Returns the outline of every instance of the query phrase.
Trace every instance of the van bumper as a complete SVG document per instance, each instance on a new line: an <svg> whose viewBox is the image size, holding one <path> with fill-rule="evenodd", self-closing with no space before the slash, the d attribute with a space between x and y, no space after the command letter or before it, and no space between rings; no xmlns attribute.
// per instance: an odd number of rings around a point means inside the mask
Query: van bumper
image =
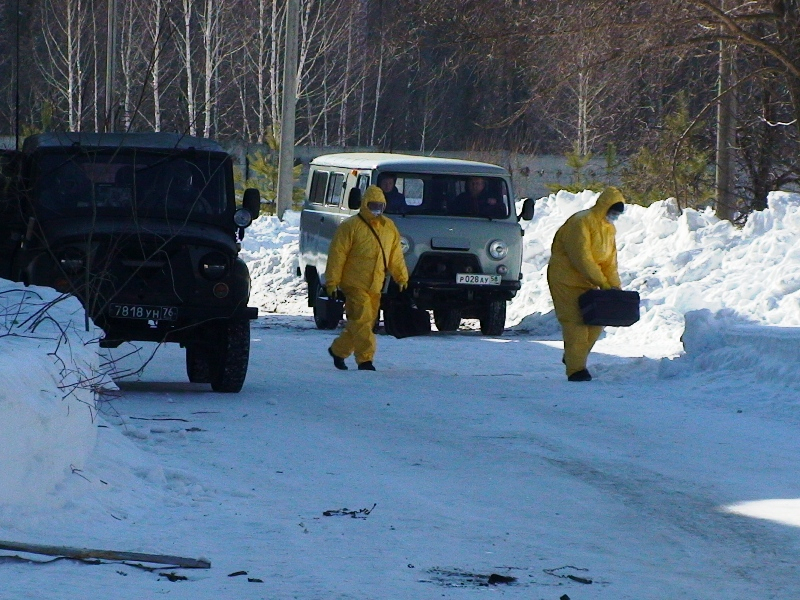
<svg viewBox="0 0 800 600"><path fill-rule="evenodd" d="M510 280L503 280L500 285L465 285L441 280L412 278L409 283L409 291L415 299L420 307L429 309L477 305L496 300L511 300L521 288L521 282Z"/></svg>

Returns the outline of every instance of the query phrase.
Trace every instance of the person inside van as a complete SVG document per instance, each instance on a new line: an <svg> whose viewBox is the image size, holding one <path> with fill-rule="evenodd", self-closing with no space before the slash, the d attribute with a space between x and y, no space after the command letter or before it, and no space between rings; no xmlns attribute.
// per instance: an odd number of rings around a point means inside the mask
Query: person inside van
<svg viewBox="0 0 800 600"><path fill-rule="evenodd" d="M506 210L502 198L495 194L490 192L486 177L469 177L466 181L466 190L454 198L449 205L451 214L467 216L475 216L495 218L503 218L507 216Z"/></svg>
<svg viewBox="0 0 800 600"><path fill-rule="evenodd" d="M380 173L378 180L378 185L383 192L386 199L387 206L386 208L389 213L402 212L406 207L406 200L404 194L397 189L396 184L396 175L392 173Z"/></svg>

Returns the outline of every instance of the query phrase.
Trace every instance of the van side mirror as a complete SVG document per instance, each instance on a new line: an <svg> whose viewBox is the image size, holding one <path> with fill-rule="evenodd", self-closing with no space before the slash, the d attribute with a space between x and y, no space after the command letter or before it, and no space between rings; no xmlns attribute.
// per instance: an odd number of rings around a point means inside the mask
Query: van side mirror
<svg viewBox="0 0 800 600"><path fill-rule="evenodd" d="M532 219L534 215L534 198L527 197L522 199L523 203L522 207L518 220L522 219L528 221Z"/></svg>
<svg viewBox="0 0 800 600"><path fill-rule="evenodd" d="M243 197L243 206L250 214L254 221L259 216L261 201L259 189L254 188L248 188L244 190Z"/></svg>
<svg viewBox="0 0 800 600"><path fill-rule="evenodd" d="M361 205L361 190L358 188L354 188L350 190L348 197L348 208L352 210L358 210Z"/></svg>

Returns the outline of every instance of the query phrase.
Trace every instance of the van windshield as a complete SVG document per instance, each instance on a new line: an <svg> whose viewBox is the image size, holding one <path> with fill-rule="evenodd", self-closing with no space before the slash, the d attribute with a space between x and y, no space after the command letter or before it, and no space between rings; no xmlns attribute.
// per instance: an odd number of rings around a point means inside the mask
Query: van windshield
<svg viewBox="0 0 800 600"><path fill-rule="evenodd" d="M183 154L165 155L161 153L99 151L79 154L63 153L37 153L34 169L31 174L33 194L44 214L51 216L76 216L86 214L117 216L136 214L156 218L186 218L202 220L223 214L226 209L226 184L222 159L200 154Z"/></svg>
<svg viewBox="0 0 800 600"><path fill-rule="evenodd" d="M378 179L378 184L384 191L387 201L386 214L416 214L504 219L510 215L510 196L505 180L499 177L446 175L394 174L382 173Z"/></svg>

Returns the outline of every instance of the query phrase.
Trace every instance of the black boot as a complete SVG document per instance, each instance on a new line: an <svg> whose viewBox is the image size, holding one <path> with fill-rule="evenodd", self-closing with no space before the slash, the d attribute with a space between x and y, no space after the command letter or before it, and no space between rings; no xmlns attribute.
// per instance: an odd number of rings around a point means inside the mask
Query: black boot
<svg viewBox="0 0 800 600"><path fill-rule="evenodd" d="M358 370L363 370L376 371L376 370L372 362L373 361L366 361L359 364L358 365Z"/></svg>
<svg viewBox="0 0 800 600"><path fill-rule="evenodd" d="M329 355L333 358L334 365L337 369L342 370L348 370L348 368L344 361L344 359L335 355L330 347L328 350Z"/></svg>
<svg viewBox="0 0 800 600"><path fill-rule="evenodd" d="M591 381L592 377L588 370L584 369L572 374L568 376L568 381L574 382L578 382Z"/></svg>

